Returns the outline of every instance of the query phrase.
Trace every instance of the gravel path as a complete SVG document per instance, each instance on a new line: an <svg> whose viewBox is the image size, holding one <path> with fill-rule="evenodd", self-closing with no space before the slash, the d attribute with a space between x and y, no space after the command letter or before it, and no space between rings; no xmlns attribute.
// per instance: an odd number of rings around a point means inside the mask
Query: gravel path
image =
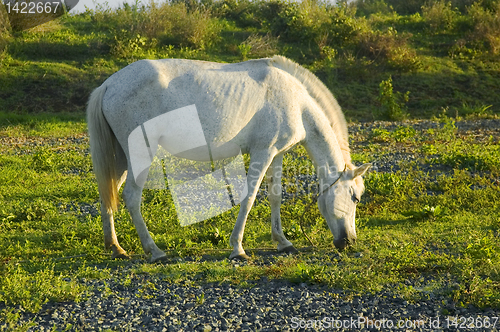
<svg viewBox="0 0 500 332"><path fill-rule="evenodd" d="M54 326L60 331L250 331L328 330L351 331L366 330L399 331L498 331L498 323L496 328L470 328L470 321L492 324L500 314L498 310L482 310L475 308L457 308L444 296L429 291L424 301L412 303L387 291L372 295L354 296L344 292L322 286L268 280L264 278L258 281L247 281L249 286L244 288L227 284L214 284L196 285L183 283L174 284L146 275L133 275L126 283L116 278L98 281L81 280L94 289L87 299L79 303L47 303L38 314L23 314L23 321L31 320L37 325L29 331L53 331ZM407 280L407 284L419 288L433 283L432 279L421 278L413 281ZM454 318L458 318L458 326L453 326ZM441 314L445 308L451 316ZM462 321L468 322L460 328Z"/></svg>
<svg viewBox="0 0 500 332"><path fill-rule="evenodd" d="M93 289L85 301L77 303L46 303L38 314L21 313L21 322L32 321L36 324L30 331L89 331L273 331L305 330L372 331L498 331L500 327L500 310L456 307L445 291L454 287L454 281L450 280L444 285L440 282L438 287L428 287L439 283L426 277L406 281L406 285L421 290L426 299L412 304L388 290L372 295L353 295L343 291L320 286L262 279L258 281L247 281L248 287L244 288L227 284L175 284L162 280L161 276L133 275L126 283L117 277L105 280L79 280ZM350 125L350 131L354 138L353 150L361 149L364 143L359 139L375 128L383 128L390 131L401 125L411 125L417 130L436 128L440 125L432 120L400 123L380 122ZM478 142L491 136L500 137L500 120L476 120L456 123L459 135L473 135ZM411 152L400 151L385 155L379 166L379 171L387 171L406 158L412 160ZM9 144L14 148L21 146L35 147L47 143L30 139L18 140L10 138L0 137L1 144ZM65 208L85 213L96 214L96 208L76 205ZM67 140L80 143L87 138L78 137ZM50 140L49 145L66 144L60 140ZM236 268L246 263L232 262ZM457 320L451 319L442 312L446 312ZM0 330L6 327L0 321ZM272 258L265 263L273 264ZM480 324L484 327L474 326L470 324ZM312 177L303 181L314 181ZM130 267L137 263L130 262Z"/></svg>

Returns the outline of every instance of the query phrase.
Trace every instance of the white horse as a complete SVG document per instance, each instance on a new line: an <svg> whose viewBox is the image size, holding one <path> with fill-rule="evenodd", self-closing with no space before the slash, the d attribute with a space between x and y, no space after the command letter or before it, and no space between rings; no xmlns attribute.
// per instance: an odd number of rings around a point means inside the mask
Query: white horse
<svg viewBox="0 0 500 332"><path fill-rule="evenodd" d="M113 251L112 258L127 257L125 250L118 243L114 227L113 214L118 204L118 190L126 179L123 198L139 236L145 253L151 255L151 262L165 258L165 253L156 246L147 229L140 211L143 183L133 176L129 142L130 133L146 122L170 111L195 105L206 140L209 144L231 143L250 155L250 165L247 175L247 195L242 200L236 223L230 238L230 244L233 248L230 258L248 258L242 245L245 224L260 185L267 171L268 190L271 209L272 235L279 252L297 252L283 234L280 217L281 193L281 169L284 154L299 142L304 145L316 168L320 186L318 205L334 237L334 245L341 250L356 239L355 220L355 208L364 190L362 176L371 165L365 164L357 168L351 163L346 122L338 104L327 88L308 70L281 56L231 64L175 59L137 61L114 74L91 94L87 111L91 152L101 200L101 209L105 246ZM183 156L196 159L195 154Z"/></svg>

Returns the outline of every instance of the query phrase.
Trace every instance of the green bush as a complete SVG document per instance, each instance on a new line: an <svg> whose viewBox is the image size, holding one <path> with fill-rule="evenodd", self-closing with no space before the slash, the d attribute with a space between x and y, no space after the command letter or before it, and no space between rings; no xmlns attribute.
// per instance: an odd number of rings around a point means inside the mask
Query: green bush
<svg viewBox="0 0 500 332"><path fill-rule="evenodd" d="M263 16L266 20L268 28L273 34L281 37L286 41L310 43L313 40L320 50L323 46L344 47L353 42L361 30L361 26L355 16L355 8L344 5L332 6L327 6L319 1L311 0L305 0L299 3L279 0L275 0L266 4L267 8L264 12Z"/></svg>
<svg viewBox="0 0 500 332"><path fill-rule="evenodd" d="M404 15L408 15L415 14L415 13L420 12L421 8L428 0L407 0L403 1L399 0L386 0L387 4L393 8L398 14Z"/></svg>
<svg viewBox="0 0 500 332"><path fill-rule="evenodd" d="M260 13L266 5L266 2L243 0L232 0L212 1L208 4L209 1L205 0L204 3L207 3L207 6L215 17L221 17L235 22L239 26L243 28L249 27L262 28L263 20L261 13Z"/></svg>
<svg viewBox="0 0 500 332"><path fill-rule="evenodd" d="M458 14L453 8L451 2L447 2L443 0L438 0L427 4L422 7L422 15L425 21L428 25L431 31L435 33L448 31L454 28L455 20Z"/></svg>
<svg viewBox="0 0 500 332"><path fill-rule="evenodd" d="M212 18L209 10L197 10L190 12L184 4L180 3L168 7L164 14L154 21L166 20L171 26L167 29L157 38L164 44L169 45L175 45L193 47L199 49L203 49L211 47L218 41L221 28L217 21Z"/></svg>

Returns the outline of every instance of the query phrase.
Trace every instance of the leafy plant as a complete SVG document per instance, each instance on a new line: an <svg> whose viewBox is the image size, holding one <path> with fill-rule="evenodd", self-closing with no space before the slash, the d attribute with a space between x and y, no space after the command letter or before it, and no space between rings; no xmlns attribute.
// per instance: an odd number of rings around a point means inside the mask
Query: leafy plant
<svg viewBox="0 0 500 332"><path fill-rule="evenodd" d="M376 142L386 142L390 141L391 137L391 133L388 130L380 128L373 128L370 134L370 139Z"/></svg>

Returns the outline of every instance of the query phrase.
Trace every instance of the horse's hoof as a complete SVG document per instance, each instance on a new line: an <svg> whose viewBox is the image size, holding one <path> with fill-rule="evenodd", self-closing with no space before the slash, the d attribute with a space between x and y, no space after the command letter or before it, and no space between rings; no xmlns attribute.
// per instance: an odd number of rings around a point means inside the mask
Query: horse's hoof
<svg viewBox="0 0 500 332"><path fill-rule="evenodd" d="M166 262L168 259L166 255L167 254L164 254L159 256L153 257L152 258L151 256L150 263L157 263Z"/></svg>
<svg viewBox="0 0 500 332"><path fill-rule="evenodd" d="M293 246L289 246L284 248L280 250L278 250L279 253L294 254L296 254L300 252L292 245Z"/></svg>
<svg viewBox="0 0 500 332"><path fill-rule="evenodd" d="M250 257L244 253L242 254L240 254L233 257L230 257L231 260L235 260L244 261L250 260Z"/></svg>
<svg viewBox="0 0 500 332"><path fill-rule="evenodd" d="M112 254L112 259L124 259L129 260L130 258L130 256L125 253L127 252L121 252L123 253Z"/></svg>

